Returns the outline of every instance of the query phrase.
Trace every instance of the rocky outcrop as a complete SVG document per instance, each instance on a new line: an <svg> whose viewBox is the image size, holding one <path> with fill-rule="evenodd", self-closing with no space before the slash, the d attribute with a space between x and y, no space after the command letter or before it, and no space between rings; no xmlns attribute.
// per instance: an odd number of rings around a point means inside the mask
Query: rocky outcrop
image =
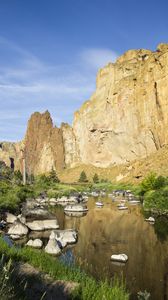
<svg viewBox="0 0 168 300"><path fill-rule="evenodd" d="M8 166L21 171L22 169L22 154L21 150L25 147L24 146L23 142L12 143L8 142L0 142L0 160L4 162Z"/></svg>
<svg viewBox="0 0 168 300"><path fill-rule="evenodd" d="M59 170L64 167L64 147L63 142L62 129L57 128L53 126L53 123L49 112L47 111L41 114L37 112L32 115L28 123L28 126L25 138L22 142L18 143L8 143L4 142L0 143L0 160L4 161L8 165L6 166L11 166L11 157L14 162L14 168L23 171L23 157L26 161L26 171L29 175L32 174L47 173L53 168Z"/></svg>
<svg viewBox="0 0 168 300"><path fill-rule="evenodd" d="M53 167L60 171L65 167L73 167L80 164L91 165L102 168L112 167L116 165L129 164L134 161L145 158L161 149L168 144L168 119L167 115L168 109L168 44L160 44L155 52L143 49L137 50L130 50L117 59L116 63L110 63L98 72L96 84L96 90L89 100L83 104L79 111L75 113L74 119L72 127L67 124L62 124L60 129L53 126L52 120L48 111L42 114L38 113L34 113L29 121L26 135L24 141L24 153L26 160L27 172L36 174L49 172ZM15 158L17 168L19 168L21 144L17 144L1 143L0 152L0 160L9 161L10 156Z"/></svg>
<svg viewBox="0 0 168 300"><path fill-rule="evenodd" d="M104 68L99 71L97 78L97 85L96 90L89 101L87 101L75 115L73 126L73 130L79 150L80 161L85 164L91 164L101 167L108 167L115 164L127 163L133 160L145 157L154 152L168 143L168 120L167 116L168 106L168 88L167 84L168 76L168 45L160 44L156 52L152 52L148 50L130 50L120 57L114 64L110 63Z"/></svg>
<svg viewBox="0 0 168 300"><path fill-rule="evenodd" d="M50 115L48 111L44 112L46 113L41 114L37 112L32 115L28 123L28 126L25 138L25 156L27 164L28 173L32 173L36 174L49 172L52 168L60 170L64 167L64 149L62 135L62 130L53 126L53 123Z"/></svg>
<svg viewBox="0 0 168 300"><path fill-rule="evenodd" d="M79 152L78 145L76 142L76 138L73 129L70 125L66 123L62 123L61 127L63 135L64 148L65 160L66 167L71 167L73 166L80 161L79 156Z"/></svg>

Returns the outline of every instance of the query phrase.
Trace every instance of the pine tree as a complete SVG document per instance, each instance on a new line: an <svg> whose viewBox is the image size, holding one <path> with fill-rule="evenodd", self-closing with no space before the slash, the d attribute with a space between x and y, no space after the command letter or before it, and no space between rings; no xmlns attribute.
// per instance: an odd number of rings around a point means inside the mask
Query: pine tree
<svg viewBox="0 0 168 300"><path fill-rule="evenodd" d="M80 175L79 182L88 182L88 180L85 172L83 170Z"/></svg>
<svg viewBox="0 0 168 300"><path fill-rule="evenodd" d="M53 167L52 168L49 174L49 180L54 183L59 183L60 181L58 177L56 172Z"/></svg>
<svg viewBox="0 0 168 300"><path fill-rule="evenodd" d="M93 177L93 181L94 183L98 183L99 182L99 178L96 172Z"/></svg>

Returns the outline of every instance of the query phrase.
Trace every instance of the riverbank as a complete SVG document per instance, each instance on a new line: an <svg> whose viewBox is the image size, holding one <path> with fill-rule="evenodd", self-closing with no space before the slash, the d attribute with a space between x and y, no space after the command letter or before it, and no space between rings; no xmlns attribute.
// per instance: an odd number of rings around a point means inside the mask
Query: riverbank
<svg viewBox="0 0 168 300"><path fill-rule="evenodd" d="M56 258L52 257L40 250L31 249L25 247L21 248L9 247L3 240L0 236L0 255L4 255L14 261L26 262L39 270L39 271L50 275L53 280L63 280L63 281L79 283L79 286L73 290L70 296L70 299L93 300L103 300L101 299L110 300L129 300L129 295L125 288L125 285L115 278L111 283L106 281L97 281L93 278L80 270L74 267L70 268L62 263Z"/></svg>

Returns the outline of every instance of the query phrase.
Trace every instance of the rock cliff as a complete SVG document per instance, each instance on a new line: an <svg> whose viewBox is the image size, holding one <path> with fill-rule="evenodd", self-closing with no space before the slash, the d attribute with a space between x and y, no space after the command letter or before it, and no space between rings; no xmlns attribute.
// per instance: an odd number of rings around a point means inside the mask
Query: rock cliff
<svg viewBox="0 0 168 300"><path fill-rule="evenodd" d="M24 143L25 147L24 155L26 160L27 168L27 172L36 174L41 173L45 173L50 171L52 167L58 170L62 169L64 166L64 150L62 134L62 130L53 126L53 123L50 115L48 111L44 112L46 113L41 114L37 112L32 115L29 121Z"/></svg>
<svg viewBox="0 0 168 300"><path fill-rule="evenodd" d="M21 170L22 166L21 159L22 159L22 155L21 150L23 146L23 144L22 142L16 143L4 142L0 142L0 160L6 162L4 163L8 166L12 166L12 164L14 164L13 167L16 169Z"/></svg>
<svg viewBox="0 0 168 300"><path fill-rule="evenodd" d="M1 143L0 152L0 160L9 161L10 156L15 158L16 162L16 167L19 168L20 155L20 151L23 146L29 173L44 173L49 171L52 167L62 170L65 166L69 168L79 164L91 165L102 168L107 168L126 163L127 165L134 161L145 158L161 149L168 144L168 44L160 44L155 52L143 49L137 50L130 50L117 59L116 63L110 63L98 72L96 84L96 90L89 100L83 104L79 111L75 113L72 127L67 124L63 123L60 129L54 127L49 113L45 112L44 114L34 113L29 121L27 131L24 142L17 144Z"/></svg>
<svg viewBox="0 0 168 300"><path fill-rule="evenodd" d="M49 112L47 111L41 114L37 112L33 114L28 122L27 132L23 141L19 143L0 143L0 160L4 161L9 167L11 164L10 157L14 158L15 169L20 169L22 172L23 164L23 158L25 158L26 164L26 170L28 174L37 174L49 172L53 168L59 170L64 168L65 163L63 139L62 130L53 126L53 123Z"/></svg>
<svg viewBox="0 0 168 300"><path fill-rule="evenodd" d="M155 53L148 50L130 50L120 57L114 64L110 63L98 72L96 90L89 101L87 101L75 115L73 125L73 130L79 151L79 161L85 164L91 164L101 167L108 167L113 165L127 163L147 156L161 148L168 143L168 72L168 45L164 44L160 44Z"/></svg>

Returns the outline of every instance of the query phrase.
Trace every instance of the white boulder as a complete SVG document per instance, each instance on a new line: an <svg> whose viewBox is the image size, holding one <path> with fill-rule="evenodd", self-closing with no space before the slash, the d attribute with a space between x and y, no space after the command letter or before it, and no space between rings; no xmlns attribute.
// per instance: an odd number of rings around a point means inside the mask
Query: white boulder
<svg viewBox="0 0 168 300"><path fill-rule="evenodd" d="M56 255L60 254L61 251L55 238L50 238L48 242L48 243L45 248L45 252L49 254Z"/></svg>
<svg viewBox="0 0 168 300"><path fill-rule="evenodd" d="M20 214L20 215L17 216L17 217L20 221L21 223L25 224L26 222L26 218Z"/></svg>
<svg viewBox="0 0 168 300"><path fill-rule="evenodd" d="M123 263L127 262L128 258L129 257L125 254L115 254L111 256L111 260L119 262L125 262Z"/></svg>
<svg viewBox="0 0 168 300"><path fill-rule="evenodd" d="M17 216L16 216L12 214L7 212L6 215L6 222L9 223L13 224L17 219Z"/></svg>
<svg viewBox="0 0 168 300"><path fill-rule="evenodd" d="M153 223L155 222L155 219L152 217L147 218L149 219L144 219L148 222Z"/></svg>
<svg viewBox="0 0 168 300"><path fill-rule="evenodd" d="M28 230L27 226L23 224L19 221L15 221L15 223L9 228L8 233L10 235L22 236L27 235L28 231Z"/></svg>
<svg viewBox="0 0 168 300"><path fill-rule="evenodd" d="M26 246L29 246L34 248L41 249L43 245L43 243L40 239L36 239L34 240L30 239L27 243Z"/></svg>
<svg viewBox="0 0 168 300"><path fill-rule="evenodd" d="M59 230L55 231L55 236L56 240L60 241L62 245L70 244L75 243L76 243L77 239L77 232L75 230L71 230L72 229L68 230Z"/></svg>
<svg viewBox="0 0 168 300"><path fill-rule="evenodd" d="M56 219L52 219L54 220L35 220L31 222L27 222L26 224L30 230L39 231L47 230L52 229L58 229L59 227L58 223Z"/></svg>

